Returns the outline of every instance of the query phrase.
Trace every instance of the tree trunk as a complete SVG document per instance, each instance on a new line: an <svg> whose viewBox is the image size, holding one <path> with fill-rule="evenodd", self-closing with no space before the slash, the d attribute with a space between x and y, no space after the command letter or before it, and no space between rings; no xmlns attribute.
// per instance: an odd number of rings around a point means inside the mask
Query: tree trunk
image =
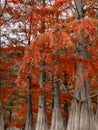
<svg viewBox="0 0 98 130"><path fill-rule="evenodd" d="M21 128L11 127L10 126L10 130L23 130ZM6 129L9 130L9 128Z"/></svg>
<svg viewBox="0 0 98 130"><path fill-rule="evenodd" d="M92 109L91 99L86 100L82 102L81 101L89 96L89 88L88 79L86 79L82 81L81 80L83 77L84 69L82 64L80 63L78 63L77 70L77 75L80 75L76 77L76 82L75 86L80 83L80 86L76 87L74 96L76 97L80 100L78 101L75 99L73 99L70 113L68 123L67 130L91 130L95 129L95 125L93 112ZM80 57L84 58L85 60L86 56L86 52L84 43L78 42L77 43L77 56Z"/></svg>
<svg viewBox="0 0 98 130"><path fill-rule="evenodd" d="M76 77L76 87L80 80L81 82L80 86L78 86L75 90L75 95L74 93L75 97L76 97L80 100L78 101L75 99L73 99L70 113L68 123L67 130L91 130L95 129L94 119L93 112L91 106L92 106L91 101L91 99L86 100L82 102L81 101L89 96L89 90L88 79L83 80L85 81L81 81L82 80L81 79L83 76L84 69L82 64L78 63L78 68L77 66L78 70L77 71L78 73L76 74L80 75ZM77 46L78 48L77 54L79 58L80 57L84 58L86 57L86 53L84 45L84 43L82 43L82 44L78 42Z"/></svg>
<svg viewBox="0 0 98 130"><path fill-rule="evenodd" d="M55 87L54 88L55 94L54 101L54 105L52 117L51 130L66 130L64 128L62 115L61 114L60 101L60 92L59 85L59 81L56 81Z"/></svg>
<svg viewBox="0 0 98 130"><path fill-rule="evenodd" d="M3 115L2 108L1 97L0 98L0 130L4 130L4 124Z"/></svg>
<svg viewBox="0 0 98 130"><path fill-rule="evenodd" d="M12 116L12 110L10 108L9 114L10 112L9 119L9 129L7 130L11 130L11 126ZM11 103L10 105L12 105Z"/></svg>
<svg viewBox="0 0 98 130"><path fill-rule="evenodd" d="M84 86L83 88L79 90L80 89L76 89L75 92L75 96L76 96L81 100L79 101L75 100L77 99L73 99L71 108L68 122L67 130L91 130L95 129L95 125L94 118L91 106L93 105L91 105L91 101L90 99L83 101L85 102L79 102L86 97L90 96L89 95L87 86Z"/></svg>
<svg viewBox="0 0 98 130"><path fill-rule="evenodd" d="M40 94L39 101L39 105L38 114L36 126L36 130L48 130L48 128L46 116L46 105L45 96L43 93L41 96ZM46 73L44 68L40 73L40 88L41 88L45 87ZM43 60L41 60L41 66L44 67L45 65L45 61Z"/></svg>
<svg viewBox="0 0 98 130"><path fill-rule="evenodd" d="M4 124L3 113L2 108L1 95L1 91L0 93L0 130L4 130ZM0 30L0 57L2 57L1 52L1 27ZM0 78L0 88L1 86L1 76ZM0 62L0 64L1 64L1 63Z"/></svg>
<svg viewBox="0 0 98 130"><path fill-rule="evenodd" d="M28 92L27 97L27 111L26 115L25 128L24 130L34 130L33 126L33 122L32 111L32 96L30 92ZM27 90L30 91L31 87L31 76L26 77L28 78L28 86Z"/></svg>
<svg viewBox="0 0 98 130"><path fill-rule="evenodd" d="M79 86L75 89L75 93L74 95L80 100L73 99L71 108L69 116L67 130L91 130L95 129L95 125L93 112L91 106L92 106L91 101L91 99L86 100L82 102L81 102L83 99L88 97L89 95L89 88L88 79L86 79L83 81L80 80L83 78L83 74L85 70L84 69L82 64L78 63L77 70L77 74L80 75L76 77L76 86L81 82L80 86ZM84 36L81 42L77 41L77 52L76 50L77 56L80 58L84 58L85 60L86 56L85 44L84 41L85 39ZM77 18L79 19L84 18L84 14L85 16L83 9L83 1L81 0L76 0L76 1L75 5L76 3L77 13Z"/></svg>
<svg viewBox="0 0 98 130"><path fill-rule="evenodd" d="M68 75L65 71L64 76L64 85L67 89L68 85ZM66 116L65 115L63 119L64 125L65 130L66 130L68 121L68 115L67 115ZM68 114L68 104L67 100L65 100L64 107L64 111L65 113Z"/></svg>
<svg viewBox="0 0 98 130"><path fill-rule="evenodd" d="M37 119L36 130L48 130L48 127L46 117L45 103L45 97L44 96L40 96L39 99L39 104L38 115Z"/></svg>
<svg viewBox="0 0 98 130"><path fill-rule="evenodd" d="M66 115L63 117L63 121L65 130L66 130L68 121L68 115ZM68 105L67 101L65 101L64 108L64 112L67 113L68 113Z"/></svg>
<svg viewBox="0 0 98 130"><path fill-rule="evenodd" d="M80 75L76 77L76 86L81 82L80 86L79 86L75 89L75 93L74 95L80 100L78 101L75 99L73 99L70 113L69 118L67 129L68 130L91 130L95 128L94 119L93 112L91 106L92 106L91 103L91 99L86 100L82 102L81 101L89 96L89 88L88 79L86 79L83 81L82 82L81 80L83 76L84 70L83 65L79 63L78 64L77 74ZM80 57L81 57L85 59L86 58L86 54L85 47L84 43L82 43L78 42L77 45L77 56Z"/></svg>

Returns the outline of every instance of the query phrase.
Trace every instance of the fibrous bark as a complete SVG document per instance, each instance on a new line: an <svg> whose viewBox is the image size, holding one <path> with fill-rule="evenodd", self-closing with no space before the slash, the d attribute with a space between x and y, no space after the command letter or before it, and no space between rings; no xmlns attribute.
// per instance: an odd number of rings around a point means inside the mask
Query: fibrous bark
<svg viewBox="0 0 98 130"><path fill-rule="evenodd" d="M66 130L64 128L62 115L61 114L60 101L60 92L59 85L59 81L57 81L55 87L54 88L55 94L54 101L54 105L52 117L51 130Z"/></svg>
<svg viewBox="0 0 98 130"><path fill-rule="evenodd" d="M33 126L33 122L32 111L32 96L30 92L28 92L27 97L27 111L26 115L25 128L24 130L34 130ZM30 91L31 87L31 76L26 77L28 78L28 91Z"/></svg>
<svg viewBox="0 0 98 130"><path fill-rule="evenodd" d="M82 100L88 97L89 95L89 91L88 76L86 79L82 80L80 79L83 79L83 75L85 71L85 70L82 63L77 63L77 74L75 86L79 86L75 89L75 93L74 95L80 100L73 99L72 102L71 110L70 111L68 123L67 130L91 130L95 129L95 125L93 112L91 106L92 106L91 101L91 99L86 100L82 102ZM79 58L86 59L86 55L85 42L85 35L81 34L84 36L82 36L82 40L81 41L77 40L76 53ZM75 18L79 19L84 18L85 12L83 9L83 1L81 0L76 0L75 3L77 11L77 17ZM80 85L77 85L78 84Z"/></svg>
<svg viewBox="0 0 98 130"><path fill-rule="evenodd" d="M48 128L46 116L46 105L45 96L43 93L41 96L40 94L39 100L39 104L38 113L36 126L36 130L48 130ZM40 88L41 88L45 87L46 73L44 69L40 72ZM44 67L45 66L45 62L43 58L41 61L41 66Z"/></svg>
<svg viewBox="0 0 98 130"><path fill-rule="evenodd" d="M45 97L44 96L40 96L39 99L39 104L38 115L37 119L36 130L48 130L48 127L46 117L46 112L44 106L45 108Z"/></svg>
<svg viewBox="0 0 98 130"><path fill-rule="evenodd" d="M10 127L8 128L6 129L8 130L22 130L22 128Z"/></svg>
<svg viewBox="0 0 98 130"><path fill-rule="evenodd" d="M67 130L91 130L95 129L95 125L93 112L91 106L92 106L91 101L91 99L86 100L82 102L82 100L88 97L89 95L89 88L88 79L82 80L81 82L82 76L83 78L84 69L82 64L80 63L78 63L77 72L78 75L80 75L76 77L76 87L77 85L81 80L80 86L79 86L75 89L75 93L74 95L80 100L73 99L70 113L68 123ZM78 47L77 54L78 57L81 57L85 59L86 57L86 53L84 43L80 44L82 43L78 42L77 47Z"/></svg>
<svg viewBox="0 0 98 130"><path fill-rule="evenodd" d="M90 99L87 100L83 102L79 101L78 101L75 99L73 99L71 108L68 122L67 130L91 130L95 129L95 125L94 118L91 106L92 106L91 103ZM86 87L88 86L84 86L83 88L79 90L80 89L76 89L75 94L76 97L77 95L80 99L81 100L84 98L81 96L88 97L89 94L87 89Z"/></svg>

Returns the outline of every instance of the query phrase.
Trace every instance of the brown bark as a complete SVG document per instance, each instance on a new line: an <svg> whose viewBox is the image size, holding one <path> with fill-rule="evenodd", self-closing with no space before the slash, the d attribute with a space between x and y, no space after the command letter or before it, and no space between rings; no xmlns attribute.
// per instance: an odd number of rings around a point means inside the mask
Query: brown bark
<svg viewBox="0 0 98 130"><path fill-rule="evenodd" d="M25 128L24 130L33 130L34 128L33 127L33 123L32 110L32 96L30 92L28 92L27 97L27 111L26 115ZM28 78L28 86L27 90L30 91L31 87L31 76L26 77Z"/></svg>

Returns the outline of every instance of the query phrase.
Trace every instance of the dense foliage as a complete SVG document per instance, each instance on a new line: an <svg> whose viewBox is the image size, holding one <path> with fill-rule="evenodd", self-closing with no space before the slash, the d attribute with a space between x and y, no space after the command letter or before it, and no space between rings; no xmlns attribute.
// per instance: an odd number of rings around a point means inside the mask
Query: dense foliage
<svg viewBox="0 0 98 130"><path fill-rule="evenodd" d="M84 130L92 130L91 125L88 129L83 122L82 108L86 113L88 112L90 116L90 120L92 120L94 115L94 124L92 122L92 126L96 126L96 130L97 130L98 114L98 70L98 4L97 0L4 0L6 1L1 0L0 7L0 24L1 28L0 35L0 120L0 124L4 124L5 128L12 127L24 128L24 130L33 130L36 126L36 130L48 130L48 125L51 130L63 130L65 129L70 130L80 130L82 128ZM69 127L70 124L75 124L73 122L70 117L77 120L74 114L74 118L72 116L72 111L78 111L78 107L80 107L80 124L79 129L78 129L73 125ZM61 125L57 125L60 119ZM87 121L88 124L91 124L91 121ZM26 125L30 123L30 128ZM4 130L3 125L0 130ZM44 127L41 126L41 120L42 122ZM76 110L72 107L75 106ZM81 124L85 126L81 127ZM40 124L40 128L38 127Z"/></svg>

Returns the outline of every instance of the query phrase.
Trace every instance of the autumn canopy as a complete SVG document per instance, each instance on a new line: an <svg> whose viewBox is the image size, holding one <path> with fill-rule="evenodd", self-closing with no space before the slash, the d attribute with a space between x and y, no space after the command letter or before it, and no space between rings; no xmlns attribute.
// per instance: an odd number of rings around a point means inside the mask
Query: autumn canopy
<svg viewBox="0 0 98 130"><path fill-rule="evenodd" d="M0 7L0 75L0 130L98 130L98 1L96 0L1 0Z"/></svg>

